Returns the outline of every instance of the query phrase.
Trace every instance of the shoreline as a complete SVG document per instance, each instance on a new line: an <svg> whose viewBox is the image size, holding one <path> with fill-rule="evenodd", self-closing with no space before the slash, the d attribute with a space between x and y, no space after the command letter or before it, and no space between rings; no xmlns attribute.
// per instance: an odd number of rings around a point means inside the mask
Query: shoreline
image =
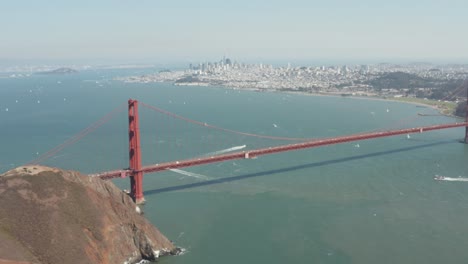
<svg viewBox="0 0 468 264"><path fill-rule="evenodd" d="M441 116L449 117L459 119L463 119L463 117L457 116L455 115L453 110L448 114L449 108L444 108L434 104L441 103L434 100L427 100L427 103L421 102L412 101L400 100L393 98L375 97L371 96L365 97L367 96L350 96L345 96L345 98L358 99L367 100L382 101L402 103L414 105L428 108L436 110L439 114ZM294 93L309 96L322 96L343 97L339 95L329 94L316 94L312 93L294 92L289 92L294 95ZM454 102L455 106L456 109L456 104ZM406 96L402 98L407 98Z"/></svg>
<svg viewBox="0 0 468 264"><path fill-rule="evenodd" d="M446 112L450 110L449 108L444 108L437 105L437 104L442 102L427 99L427 103L424 103L424 99L414 98L421 100L421 102L405 100L399 100L396 98L388 98L376 96L361 96L349 95L343 96L339 94L322 92L323 93L311 93L300 91L283 91L276 89L268 89L260 90L256 88L245 88L231 87L220 85L213 85L204 83L186 84L176 84L173 82L167 82L177 86L189 86L212 87L217 87L225 89L236 90L252 91L257 92L272 92L289 94L293 95L318 96L341 97L346 98L368 100L382 101L403 103L430 108L438 111L441 116L456 118L463 118L455 115L452 110L451 113ZM453 102L443 102L448 104ZM409 98L407 97L400 97L403 98Z"/></svg>
<svg viewBox="0 0 468 264"><path fill-rule="evenodd" d="M333 94L327 94L315 93L293 92L287 92L285 93L293 94L297 94L309 96L320 96L339 97L355 99L368 100L393 102L402 103L425 107L433 109L438 111L441 116L446 116L451 117L462 118L457 116L450 114L449 114L442 112L446 109L443 109L435 105L422 103L423 102L415 102L395 99L393 98L376 97L372 96L344 96ZM437 101L429 100L427 101L435 103Z"/></svg>
<svg viewBox="0 0 468 264"><path fill-rule="evenodd" d="M214 84L202 82L184 83L177 83L173 81L165 80L167 81L155 81L155 83L167 83L175 86L194 87L212 87L231 90L261 92L274 92L294 95L317 96L344 97L343 98L359 99L380 101L395 102L415 105L417 106L421 106L436 110L441 116L456 118L464 118L455 115L455 110L458 105L454 102L449 102L445 101L443 102L432 100L413 97L409 97L389 98L382 96L369 95L365 96L331 93L323 92L314 92L294 91L288 90L286 91L274 88L263 88L265 89L242 87L232 87L219 84ZM140 82L143 83L150 83L148 82Z"/></svg>

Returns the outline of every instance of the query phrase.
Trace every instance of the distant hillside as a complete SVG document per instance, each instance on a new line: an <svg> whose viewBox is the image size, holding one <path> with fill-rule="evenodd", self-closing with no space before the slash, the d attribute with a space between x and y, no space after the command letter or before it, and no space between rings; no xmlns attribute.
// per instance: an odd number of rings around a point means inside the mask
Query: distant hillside
<svg viewBox="0 0 468 264"><path fill-rule="evenodd" d="M428 98L436 100L444 99L445 100L448 98L452 100L456 97L462 97L466 96L466 90L459 90L460 86L464 84L462 79L456 79L438 80L427 77L420 77L414 74L402 72L387 72L389 73L384 73L367 83L373 87L378 91L382 91L384 89L392 89L401 90L405 89L408 93L413 94L420 98Z"/></svg>
<svg viewBox="0 0 468 264"><path fill-rule="evenodd" d="M193 76L187 76L182 78L181 78L175 81L176 84L185 83L201 82L202 81L198 78Z"/></svg>
<svg viewBox="0 0 468 264"><path fill-rule="evenodd" d="M75 263L79 264L108 263L138 263L141 259L154 260L165 254L177 253L177 248L141 215L137 212L135 204L129 196L115 186L112 182L86 176L76 172L38 166L24 166L0 175L0 263L29 263L50 264Z"/></svg>
<svg viewBox="0 0 468 264"><path fill-rule="evenodd" d="M77 73L78 71L74 69L70 68L59 68L57 69L49 71L39 72L37 73L40 74L48 74L52 75L55 74L59 75L64 74L68 74Z"/></svg>
<svg viewBox="0 0 468 264"><path fill-rule="evenodd" d="M389 72L391 73L386 73L379 77L371 81L370 83L374 88L378 90L385 89L405 89L409 88L410 89L414 88L427 87L433 87L434 85L431 80L424 79L416 75L403 72Z"/></svg>

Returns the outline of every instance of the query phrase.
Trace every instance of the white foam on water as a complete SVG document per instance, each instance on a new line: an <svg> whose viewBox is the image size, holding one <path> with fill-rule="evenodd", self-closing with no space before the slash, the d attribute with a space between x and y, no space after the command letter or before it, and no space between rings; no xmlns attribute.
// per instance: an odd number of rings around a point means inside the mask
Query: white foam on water
<svg viewBox="0 0 468 264"><path fill-rule="evenodd" d="M209 156L222 154L234 151L240 150L246 148L246 145L239 145L241 146L236 146L229 148L217 151L204 154L204 156Z"/></svg>
<svg viewBox="0 0 468 264"><path fill-rule="evenodd" d="M175 256L178 256L183 255L189 252L187 249L179 247L180 248L180 252Z"/></svg>
<svg viewBox="0 0 468 264"><path fill-rule="evenodd" d="M454 178L456 177L444 177L436 180L447 181L465 182L468 182L468 178L462 177Z"/></svg>
<svg viewBox="0 0 468 264"><path fill-rule="evenodd" d="M170 171L181 174L186 176L193 177L199 179L207 180L211 179L211 178L205 175L203 175L195 173L182 170L178 169L170 169Z"/></svg>
<svg viewBox="0 0 468 264"><path fill-rule="evenodd" d="M434 180L443 181L449 181L464 182L468 182L468 178L460 176L458 177L449 177L437 175L435 175Z"/></svg>

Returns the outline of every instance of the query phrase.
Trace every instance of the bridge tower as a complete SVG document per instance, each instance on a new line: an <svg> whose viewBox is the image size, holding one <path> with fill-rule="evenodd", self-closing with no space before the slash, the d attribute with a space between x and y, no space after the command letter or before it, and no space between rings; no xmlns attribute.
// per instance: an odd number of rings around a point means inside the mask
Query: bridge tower
<svg viewBox="0 0 468 264"><path fill-rule="evenodd" d="M131 189L130 196L134 199L135 203L140 204L144 203L145 201L143 194L143 172L141 171L142 165L141 155L140 134L139 120L138 109L138 100L129 99L128 102L129 133L129 168L131 171L130 181L131 185Z"/></svg>
<svg viewBox="0 0 468 264"><path fill-rule="evenodd" d="M465 113L465 121L468 125L468 81L465 81L465 85L467 89L467 98L465 110L466 110ZM466 126L465 129L465 143L468 144L468 126Z"/></svg>

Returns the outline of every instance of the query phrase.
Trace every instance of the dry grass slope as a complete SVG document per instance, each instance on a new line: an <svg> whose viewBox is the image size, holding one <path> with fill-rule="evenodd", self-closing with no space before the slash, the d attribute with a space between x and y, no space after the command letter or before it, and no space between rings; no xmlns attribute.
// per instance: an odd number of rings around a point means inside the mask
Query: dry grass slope
<svg viewBox="0 0 468 264"><path fill-rule="evenodd" d="M14 169L0 176L0 242L0 264L8 260L13 261L37 263L123 263L127 261L133 263L143 259L154 259L160 254L168 254L176 250L173 244L143 217L135 211L135 205L129 197L110 182L88 177L75 172L39 166L29 166Z"/></svg>

